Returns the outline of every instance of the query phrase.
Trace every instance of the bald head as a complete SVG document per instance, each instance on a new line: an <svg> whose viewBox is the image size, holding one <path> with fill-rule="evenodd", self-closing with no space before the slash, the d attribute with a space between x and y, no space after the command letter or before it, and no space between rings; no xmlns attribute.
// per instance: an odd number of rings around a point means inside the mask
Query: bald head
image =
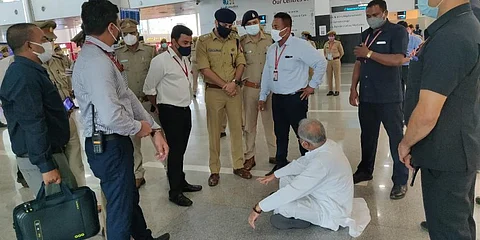
<svg viewBox="0 0 480 240"><path fill-rule="evenodd" d="M299 125L298 132L299 137L310 144L316 147L318 147L322 145L326 140L326 132L324 127L321 122L315 119L305 119L301 120Z"/></svg>
<svg viewBox="0 0 480 240"><path fill-rule="evenodd" d="M43 32L36 25L29 23L22 23L20 24L16 24L8 28L6 35L7 39L7 43L12 50L15 54L19 53L22 50L26 43L33 41L34 36L36 31L38 34L38 31Z"/></svg>

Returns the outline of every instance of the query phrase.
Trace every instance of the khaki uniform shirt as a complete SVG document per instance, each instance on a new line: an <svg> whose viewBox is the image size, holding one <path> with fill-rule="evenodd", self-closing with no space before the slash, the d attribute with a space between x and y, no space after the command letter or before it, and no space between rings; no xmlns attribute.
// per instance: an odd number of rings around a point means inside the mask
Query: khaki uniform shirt
<svg viewBox="0 0 480 240"><path fill-rule="evenodd" d="M47 63L43 64L43 66L47 71L50 79L56 87L59 93L62 100L63 100L67 97L71 97L72 89L72 84L71 77L66 74L66 69L70 69L72 67L67 64L61 56L54 55Z"/></svg>
<svg viewBox="0 0 480 240"><path fill-rule="evenodd" d="M226 82L231 82L235 77L236 68L241 65L245 65L246 61L240 45L240 40L236 37L236 33L232 32L227 39L221 39L216 36L214 32L199 37L196 48L196 59L199 70L206 69L210 69ZM214 83L214 82L206 78L206 82Z"/></svg>
<svg viewBox="0 0 480 240"><path fill-rule="evenodd" d="M241 45L243 49L246 60L246 68L244 73L243 78L250 82L257 83L261 83L262 74L266 60L266 56L268 49L273 43L271 35L262 32L260 40L256 43L248 34L241 36Z"/></svg>
<svg viewBox="0 0 480 240"><path fill-rule="evenodd" d="M194 64L196 64L196 43L193 43L191 47L190 61Z"/></svg>
<svg viewBox="0 0 480 240"><path fill-rule="evenodd" d="M328 54L332 54L332 57L335 58L339 58L343 57L344 53L344 50L342 45L340 41L336 40L335 40L332 48L330 48L330 44L329 41L326 42L324 46L325 56L326 58Z"/></svg>
<svg viewBox="0 0 480 240"><path fill-rule="evenodd" d="M156 52L154 47L141 43L140 44L135 52L129 50L127 46L123 46L115 51L118 59L123 66L127 76L128 86L134 93L137 97L141 98L145 96L143 92L143 88L147 74L149 70L152 59L156 56Z"/></svg>

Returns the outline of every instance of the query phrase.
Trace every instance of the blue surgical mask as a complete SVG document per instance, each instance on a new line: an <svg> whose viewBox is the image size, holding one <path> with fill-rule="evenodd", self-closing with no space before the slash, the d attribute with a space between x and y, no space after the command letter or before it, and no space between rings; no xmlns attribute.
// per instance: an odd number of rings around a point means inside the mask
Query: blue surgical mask
<svg viewBox="0 0 480 240"><path fill-rule="evenodd" d="M444 0L440 1L440 2L437 6L433 7L429 6L428 1L429 0L419 0L418 3L418 8L421 14L435 19L438 18L439 9L438 7L442 4Z"/></svg>
<svg viewBox="0 0 480 240"><path fill-rule="evenodd" d="M168 46L168 44L166 43L162 43L161 46L163 48L167 48Z"/></svg>

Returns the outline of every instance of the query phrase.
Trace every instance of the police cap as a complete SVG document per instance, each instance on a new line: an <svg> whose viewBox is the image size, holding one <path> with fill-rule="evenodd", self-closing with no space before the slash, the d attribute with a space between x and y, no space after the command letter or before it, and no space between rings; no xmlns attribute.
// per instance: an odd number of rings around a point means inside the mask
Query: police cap
<svg viewBox="0 0 480 240"><path fill-rule="evenodd" d="M219 22L223 23L232 24L235 22L236 18L236 14L232 10L225 8L224 8L217 10L215 13L215 19Z"/></svg>
<svg viewBox="0 0 480 240"><path fill-rule="evenodd" d="M253 10L250 10L246 12L243 16L242 22L242 26L245 26L246 25L248 21L255 19L259 19L259 16L257 12Z"/></svg>
<svg viewBox="0 0 480 240"><path fill-rule="evenodd" d="M55 28L56 30L57 25L55 21L50 20L48 21L42 21L34 22L34 24L38 26L41 30L42 29L45 35L48 39L49 41L53 41L58 38L57 37L54 33Z"/></svg>
<svg viewBox="0 0 480 240"><path fill-rule="evenodd" d="M121 29L123 33L133 33L137 32L137 27L139 24L136 20L130 19L126 18L128 19L123 19L120 24L120 29Z"/></svg>

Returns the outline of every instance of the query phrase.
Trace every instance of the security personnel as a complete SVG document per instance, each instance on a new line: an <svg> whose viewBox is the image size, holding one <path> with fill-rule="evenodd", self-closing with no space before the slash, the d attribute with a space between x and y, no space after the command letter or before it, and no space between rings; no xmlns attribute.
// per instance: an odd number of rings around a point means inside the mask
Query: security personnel
<svg viewBox="0 0 480 240"><path fill-rule="evenodd" d="M263 32L260 26L260 21L258 13L254 10L250 10L245 13L243 17L242 24L248 34L241 36L241 45L244 51L247 64L243 77L244 84L243 93L243 99L245 119L245 140L246 144L245 161L244 167L249 171L256 165L255 158L257 128L258 110L258 101L260 94L260 90L262 73L266 60L266 54L269 47L273 42L271 35ZM266 103L266 110L261 112L262 121L265 131L265 138L267 141L269 156L269 163L276 164L275 156L276 152L276 141L274 133L271 96L270 94Z"/></svg>
<svg viewBox="0 0 480 240"><path fill-rule="evenodd" d="M316 50L316 45L314 41L313 42L312 37L309 31L304 31L300 34L302 34L302 39L303 39L309 42L312 47L314 47Z"/></svg>
<svg viewBox="0 0 480 240"><path fill-rule="evenodd" d="M192 91L193 89L193 96L195 99L198 91L198 80L199 74L196 59L196 46L198 39L198 37L193 37L193 42L191 48L192 49L191 51L190 60L192 64L193 82Z"/></svg>
<svg viewBox="0 0 480 240"><path fill-rule="evenodd" d="M1 59L5 58L9 56L8 47L6 46L0 46L0 52L2 56L2 57Z"/></svg>
<svg viewBox="0 0 480 240"><path fill-rule="evenodd" d="M85 171L81 151L81 145L74 116L71 114L74 112L69 112L70 135L70 139L65 148L65 153L71 170L76 179L78 186L85 186L86 184ZM43 64L43 66L47 71L49 77L56 87L63 102L67 97L72 98L72 84L71 77L67 76L66 69L71 69L71 64L67 64L63 59L62 56L58 56L54 51L53 56L50 60ZM44 33L47 38L53 45L57 37L54 33L57 24L53 21L34 22Z"/></svg>
<svg viewBox="0 0 480 240"><path fill-rule="evenodd" d="M198 68L204 76L206 84L205 97L207 112L207 122L209 135L210 167L211 175L208 181L209 186L214 186L218 185L220 168L220 134L223 116L226 111L228 118L228 123L231 135L231 145L234 174L246 179L252 179L252 174L243 167L244 162L242 138L242 99L239 86L246 62L245 58L240 45L240 41L232 32L232 25L236 18L236 14L231 9L220 9L215 14L215 27L211 33L201 36L198 41L196 51Z"/></svg>
<svg viewBox="0 0 480 240"><path fill-rule="evenodd" d="M168 50L168 46L167 39L163 38L160 43L160 49L158 50L158 54L160 54Z"/></svg>
<svg viewBox="0 0 480 240"><path fill-rule="evenodd" d="M442 239L473 240L477 238L474 216L474 202L475 186L479 164L478 157L480 153L480 114L479 110L480 96L478 89L480 85L480 25L467 0L438 0L434 1L420 0L418 6L421 14L436 19L425 31L427 38L410 62L405 104L405 118L408 124L406 133L398 148L401 160L409 168L415 167L416 171L421 170L421 180L423 201L430 239L435 240Z"/></svg>
<svg viewBox="0 0 480 240"><path fill-rule="evenodd" d="M337 35L335 31L330 31L327 33L329 41L326 42L324 46L324 54L328 62L327 71L327 76L329 92L328 91L327 96L339 96L340 92L341 82L341 59L344 54L344 50L341 42L335 39ZM333 77L335 77L335 92L333 92Z"/></svg>
<svg viewBox="0 0 480 240"><path fill-rule="evenodd" d="M401 83L401 67L404 62L407 51L408 43L407 31L401 26L390 22L387 18L388 14L387 3L383 0L373 0L368 5L366 11L367 21L370 27L361 34L363 43L354 50L357 60L355 64L350 92L350 105L359 107L359 118L361 129L361 137L362 159L353 177L355 183L372 180L373 176L380 127L382 122L389 137L391 155L393 159L393 187L390 194L390 198L396 200L404 198L407 191L408 170L400 161L397 147L403 136L403 113L402 109L403 95ZM357 90L360 84L360 91Z"/></svg>
<svg viewBox="0 0 480 240"><path fill-rule="evenodd" d="M132 19L125 19L120 22L120 27L124 35L124 39L125 45L118 49L116 51L117 58L124 67L127 76L128 86L134 93L148 112L151 112L152 106L143 92L143 88L148 71L152 60L156 55L154 47L138 42L139 34L137 28L138 22ZM137 188L139 188L146 183L144 176L145 170L143 167L143 156L141 150L141 138L133 136L132 140L134 147L135 175ZM159 122L157 114L153 114L154 118L157 123ZM155 105L152 109L156 109Z"/></svg>

